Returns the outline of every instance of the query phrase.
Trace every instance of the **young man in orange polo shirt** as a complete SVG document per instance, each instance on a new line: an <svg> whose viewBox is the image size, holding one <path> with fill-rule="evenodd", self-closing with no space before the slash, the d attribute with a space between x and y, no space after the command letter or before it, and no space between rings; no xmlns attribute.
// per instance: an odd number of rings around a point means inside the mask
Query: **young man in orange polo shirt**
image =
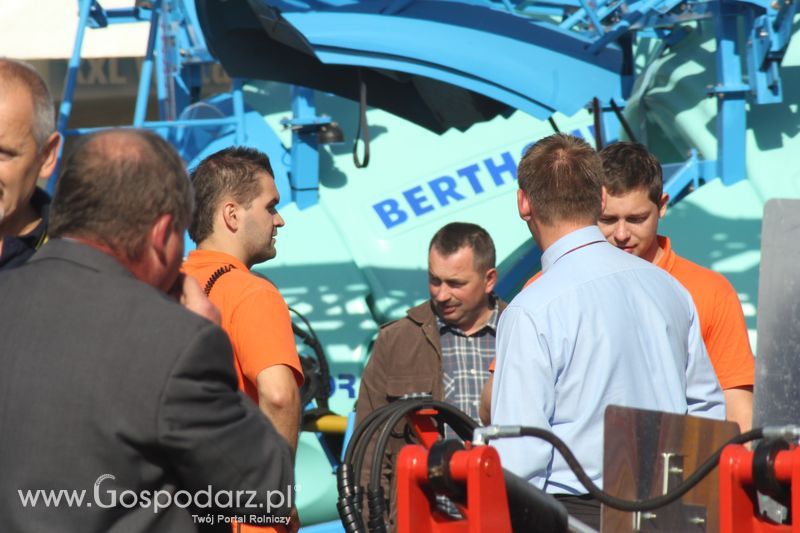
<svg viewBox="0 0 800 533"><path fill-rule="evenodd" d="M752 427L752 395L754 380L754 360L749 342L745 320L736 291L724 276L678 256L672 249L669 238L657 234L658 222L666 213L669 196L663 192L663 177L660 163L642 144L630 142L618 142L608 146L600 152L604 168L607 202L598 223L608 242L666 270L684 286L691 295L698 311L702 336L725 398L727 419L738 423L743 432ZM487 424L491 393L492 381L491 376L482 393L481 418ZM538 279L536 274L526 285Z"/></svg>
<svg viewBox="0 0 800 533"><path fill-rule="evenodd" d="M698 311L702 336L725 397L728 420L737 422L743 431L750 429L752 422L752 395L754 380L754 362L741 305L735 290L724 276L678 256L672 249L669 238L657 234L658 222L666 213L669 196L664 192L661 164L642 144L630 142L618 142L608 146L600 152L605 172L605 186L608 192L607 203L598 223L609 243L663 268L679 281L690 292Z"/></svg>
<svg viewBox="0 0 800 533"><path fill-rule="evenodd" d="M184 272L197 280L210 299L220 309L223 329L228 333L234 352L234 364L239 380L240 389L252 399L295 451L297 444L301 406L299 390L303 376L295 344L287 305L274 285L264 278L249 272L252 266L276 257L275 240L278 229L285 224L276 208L280 199L274 180L271 165L266 155L254 149L233 147L213 154L200 163L191 176L195 191L195 215L189 230L190 237L197 243L197 250L191 252L183 265Z"/></svg>

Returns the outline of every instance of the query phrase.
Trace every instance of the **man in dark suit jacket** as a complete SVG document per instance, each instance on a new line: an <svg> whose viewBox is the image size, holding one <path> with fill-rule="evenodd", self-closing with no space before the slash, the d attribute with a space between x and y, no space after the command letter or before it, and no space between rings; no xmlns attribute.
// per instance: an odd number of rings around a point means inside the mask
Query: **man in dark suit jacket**
<svg viewBox="0 0 800 533"><path fill-rule="evenodd" d="M132 130L110 130L83 140L66 163L51 209L51 240L25 265L0 276L0 532L187 532L209 523L230 531L225 514L264 524L286 517L292 504L293 474L290 447L253 405L239 396L228 339L222 329L178 304L209 316L210 305L194 281L177 279L183 251L183 232L190 221L192 206L190 185L178 155L156 134Z"/></svg>

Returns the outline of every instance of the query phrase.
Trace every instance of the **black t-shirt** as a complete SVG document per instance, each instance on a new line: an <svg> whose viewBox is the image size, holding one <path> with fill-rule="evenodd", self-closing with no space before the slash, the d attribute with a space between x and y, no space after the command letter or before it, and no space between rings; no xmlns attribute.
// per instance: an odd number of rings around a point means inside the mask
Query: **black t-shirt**
<svg viewBox="0 0 800 533"><path fill-rule="evenodd" d="M7 236L3 238L2 252L0 254L0 270L13 268L21 265L26 262L47 239L47 227L51 198L43 189L36 188L31 198L31 204L41 216L41 222L30 232L21 236Z"/></svg>

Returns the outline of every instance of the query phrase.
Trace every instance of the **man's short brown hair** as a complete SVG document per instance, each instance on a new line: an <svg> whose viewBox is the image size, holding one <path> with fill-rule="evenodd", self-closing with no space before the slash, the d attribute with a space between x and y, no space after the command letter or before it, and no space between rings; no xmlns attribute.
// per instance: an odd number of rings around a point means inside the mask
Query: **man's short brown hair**
<svg viewBox="0 0 800 533"><path fill-rule="evenodd" d="M247 209L262 192L260 176L263 172L274 178L272 167L268 157L260 151L246 147L229 147L213 154L202 161L191 174L191 179L194 186L196 207L195 215L189 228L189 234L195 243L201 243L213 233L213 224L216 211L221 201L226 197L230 197Z"/></svg>
<svg viewBox="0 0 800 533"><path fill-rule="evenodd" d="M50 135L55 131L55 113L53 100L50 92L45 82L32 66L24 62L9 58L0 58L0 89L8 90L15 86L21 86L30 94L33 104L33 115L32 132L38 148L41 149Z"/></svg>
<svg viewBox="0 0 800 533"><path fill-rule="evenodd" d="M663 191L663 176L661 164L655 156L649 152L644 145L634 142L616 142L605 147L600 153L604 171L604 184L608 193L614 196L621 196L633 191L641 189L647 190L649 199L655 204L659 205Z"/></svg>
<svg viewBox="0 0 800 533"><path fill-rule="evenodd" d="M81 138L65 162L56 189L51 208L49 227L50 235L56 237L66 236L83 237L102 243L131 260L138 258L142 251L153 223L162 215L172 215L172 230L183 232L188 226L192 212L192 197L191 188L183 162L171 145L154 133L144 130L114 129L100 132Z"/></svg>
<svg viewBox="0 0 800 533"><path fill-rule="evenodd" d="M527 195L537 219L548 225L561 221L580 222L588 221L596 222L601 212L602 196L602 166L598 155L585 141L575 136L560 133L543 138L530 147L523 156L518 169L518 181L520 189Z"/></svg>
<svg viewBox="0 0 800 533"><path fill-rule="evenodd" d="M490 269L495 268L496 258L495 246L491 237L486 230L476 224L459 222L455 222L446 225L436 232L430 243L429 250L434 249L442 256L447 257L455 253L463 247L470 247L473 251L473 258L475 270L482 274Z"/></svg>

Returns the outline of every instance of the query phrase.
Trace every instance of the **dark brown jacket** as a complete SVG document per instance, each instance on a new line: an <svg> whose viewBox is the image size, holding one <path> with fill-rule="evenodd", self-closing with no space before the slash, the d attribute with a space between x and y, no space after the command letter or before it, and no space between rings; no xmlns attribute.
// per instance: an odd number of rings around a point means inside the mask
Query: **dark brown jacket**
<svg viewBox="0 0 800 533"><path fill-rule="evenodd" d="M357 423L364 419L369 413L406 394L413 392L423 392L432 394L435 400L443 400L443 381L441 359L440 339L435 315L430 300L407 311L407 316L382 326L361 379L361 383L357 405Z"/></svg>
<svg viewBox="0 0 800 533"><path fill-rule="evenodd" d="M435 400L443 400L444 392L440 339L435 313L430 300L407 311L407 316L382 326L363 374L356 406L356 425L364 420L371 412L409 393L420 392L431 394ZM413 442L404 422L398 425L389 442L382 475L382 483L386 496L389 498L394 458L402 446ZM377 436L376 434L367 450L360 482L366 491L369 482L370 464ZM500 312L505 308L506 303L497 298ZM363 511L366 517L366 498ZM393 508L394 499L393 494L391 498Z"/></svg>

